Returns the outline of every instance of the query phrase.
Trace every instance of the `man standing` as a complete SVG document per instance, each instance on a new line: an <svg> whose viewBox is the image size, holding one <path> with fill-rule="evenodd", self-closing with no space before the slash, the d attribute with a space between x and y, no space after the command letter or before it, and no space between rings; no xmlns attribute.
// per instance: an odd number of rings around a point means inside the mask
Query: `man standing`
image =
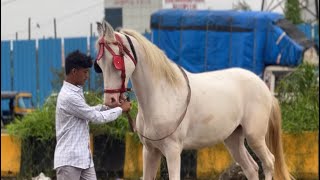
<svg viewBox="0 0 320 180"><path fill-rule="evenodd" d="M54 157L54 170L56 168L57 180L97 180L94 167L92 155L90 151L89 138L89 122L98 123L104 123L113 121L119 117L122 112L126 112L130 110L131 106L130 102L125 101L121 103L121 106L110 109L106 106L100 105L92 107L86 104L82 88L89 75L89 70L92 66L92 62L91 58L77 51L75 51L67 56L65 63L65 69L66 77L57 99L56 112L56 138L57 142Z"/></svg>

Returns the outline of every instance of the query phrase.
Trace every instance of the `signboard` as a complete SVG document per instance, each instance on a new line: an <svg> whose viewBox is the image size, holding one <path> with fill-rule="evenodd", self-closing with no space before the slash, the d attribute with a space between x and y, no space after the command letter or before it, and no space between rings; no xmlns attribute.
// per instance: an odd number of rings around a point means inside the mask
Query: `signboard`
<svg viewBox="0 0 320 180"><path fill-rule="evenodd" d="M151 4L151 0L113 0L113 3L110 4L113 4L115 6L127 6L138 5L142 5Z"/></svg>
<svg viewBox="0 0 320 180"><path fill-rule="evenodd" d="M164 8L182 9L201 9L205 2L205 0L164 0Z"/></svg>

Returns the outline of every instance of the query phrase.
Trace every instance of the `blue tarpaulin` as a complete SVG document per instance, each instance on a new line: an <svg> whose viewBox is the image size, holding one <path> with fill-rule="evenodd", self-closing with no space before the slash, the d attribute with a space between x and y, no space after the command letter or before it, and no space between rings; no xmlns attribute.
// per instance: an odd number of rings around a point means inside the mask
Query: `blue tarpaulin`
<svg viewBox="0 0 320 180"><path fill-rule="evenodd" d="M152 42L162 49L171 60L182 66L190 72L200 72L209 71L233 67L241 67L252 71L261 76L265 66L273 64L289 66L295 66L301 63L302 59L302 55L305 48L289 37L277 24L279 20L284 18L283 15L269 12L257 12L249 11L245 12L231 11L193 10L181 10L165 9L153 13L151 17Z"/></svg>

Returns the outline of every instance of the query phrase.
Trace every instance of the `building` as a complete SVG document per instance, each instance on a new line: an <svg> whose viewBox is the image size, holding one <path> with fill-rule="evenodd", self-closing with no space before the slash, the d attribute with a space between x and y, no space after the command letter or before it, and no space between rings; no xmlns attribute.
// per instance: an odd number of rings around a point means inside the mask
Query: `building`
<svg viewBox="0 0 320 180"><path fill-rule="evenodd" d="M104 0L105 8L104 12L105 16L105 20L110 23L113 27L115 29L119 27L134 29L139 32L143 33L150 30L150 15L154 12L162 8L162 0Z"/></svg>
<svg viewBox="0 0 320 180"><path fill-rule="evenodd" d="M233 1L224 2L222 3L218 0L213 1L211 0L104 0L104 19L111 24L114 29L120 27L134 29L142 33L150 31L150 17L152 13L160 9L166 8L183 9L210 9L214 10L223 9L232 9Z"/></svg>

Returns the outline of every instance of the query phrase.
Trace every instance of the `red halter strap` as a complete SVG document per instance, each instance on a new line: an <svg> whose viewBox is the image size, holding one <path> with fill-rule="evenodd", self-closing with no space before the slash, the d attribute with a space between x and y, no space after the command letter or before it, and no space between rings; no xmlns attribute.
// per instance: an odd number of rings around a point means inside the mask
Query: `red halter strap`
<svg viewBox="0 0 320 180"><path fill-rule="evenodd" d="M102 37L99 41L99 50L98 55L96 59L96 61L99 61L102 57L104 54L104 47L106 46L105 43L105 42L103 38Z"/></svg>
<svg viewBox="0 0 320 180"><path fill-rule="evenodd" d="M125 53L126 54L127 54L136 66L137 62L135 58L133 58L133 56L131 54L130 50L128 50L126 46L124 46L123 42L119 35L117 34L115 34L115 36L118 41L122 47L122 49Z"/></svg>
<svg viewBox="0 0 320 180"><path fill-rule="evenodd" d="M103 38L102 37L99 41L99 52L96 61L99 61L102 57L104 54L104 47L112 54L113 58L113 62L114 66L116 69L121 71L121 77L122 83L120 89L104 89L104 93L123 93L131 90L130 88L126 88L125 85L125 81L126 77L124 60L124 56L126 53L136 66L137 62L136 59L132 57L132 56L129 50L124 45L122 40L118 34L115 34L116 39L117 41L113 43L113 44L118 46L119 50L119 55L116 54L109 45L106 44Z"/></svg>

